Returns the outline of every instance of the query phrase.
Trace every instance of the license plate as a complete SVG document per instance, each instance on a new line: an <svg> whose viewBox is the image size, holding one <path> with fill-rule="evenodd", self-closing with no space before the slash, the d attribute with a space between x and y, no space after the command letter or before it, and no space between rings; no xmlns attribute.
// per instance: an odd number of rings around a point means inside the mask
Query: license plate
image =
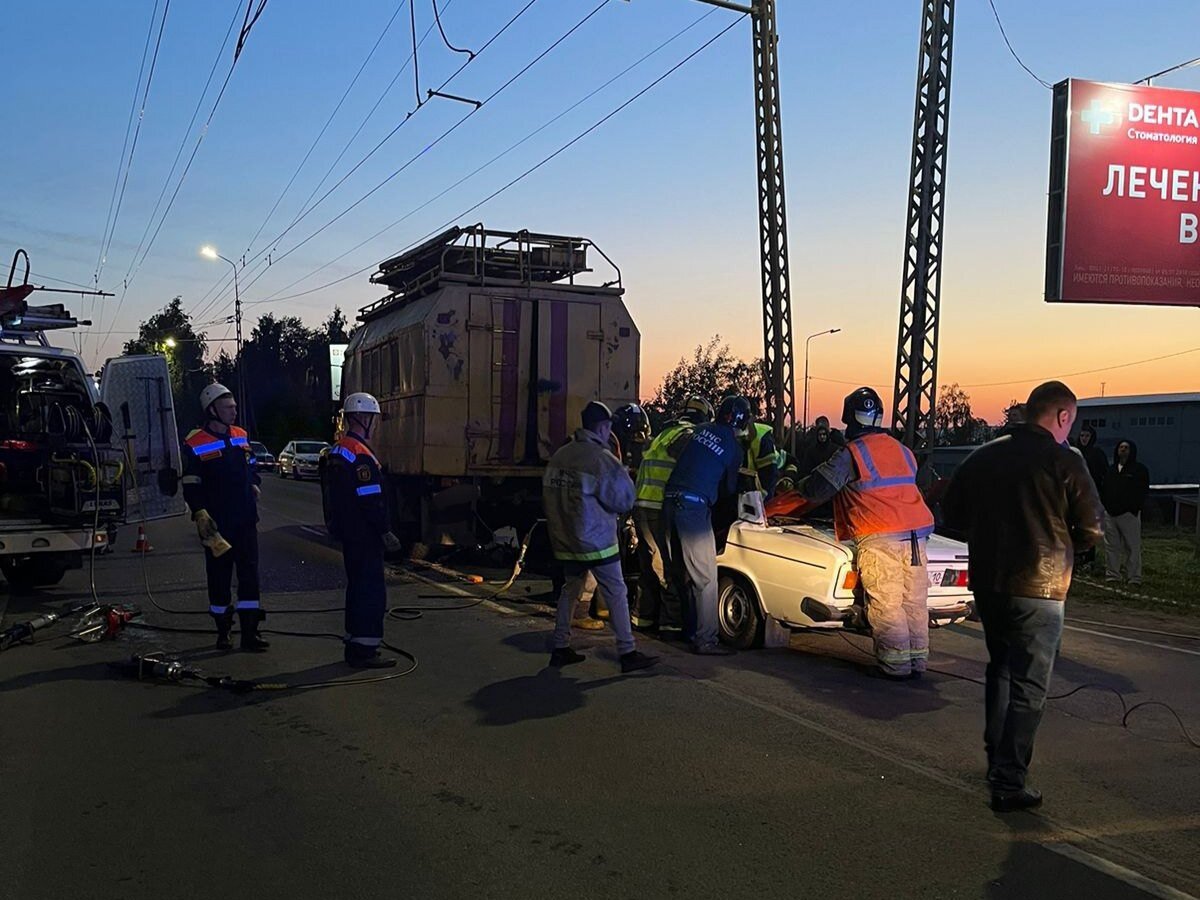
<svg viewBox="0 0 1200 900"><path fill-rule="evenodd" d="M928 572L929 583L931 587L937 587L941 586L946 569L929 569Z"/></svg>

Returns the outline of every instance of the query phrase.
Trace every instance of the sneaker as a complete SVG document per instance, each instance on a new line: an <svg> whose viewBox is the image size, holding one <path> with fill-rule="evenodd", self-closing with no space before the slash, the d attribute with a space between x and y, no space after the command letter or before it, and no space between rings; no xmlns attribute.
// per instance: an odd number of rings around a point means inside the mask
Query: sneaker
<svg viewBox="0 0 1200 900"><path fill-rule="evenodd" d="M993 811L1000 813L1006 813L1031 809L1041 806L1043 799L1041 793L1032 789L1025 788L1017 792L996 792L992 794L990 806Z"/></svg>
<svg viewBox="0 0 1200 900"><path fill-rule="evenodd" d="M620 655L620 661L622 673L627 673L649 668L653 666L659 662L659 657L646 655L636 650Z"/></svg>
<svg viewBox="0 0 1200 900"><path fill-rule="evenodd" d="M571 623L571 628L587 631L599 631L604 629L605 625L603 621L589 617L573 619Z"/></svg>
<svg viewBox="0 0 1200 900"><path fill-rule="evenodd" d="M731 656L737 653L736 649L715 642L710 644L696 645L693 648L693 652L698 655L707 656Z"/></svg>
<svg viewBox="0 0 1200 900"><path fill-rule="evenodd" d="M587 658L584 655L575 651L569 647L564 648L557 648L552 651L549 663L551 667L561 667L581 662Z"/></svg>

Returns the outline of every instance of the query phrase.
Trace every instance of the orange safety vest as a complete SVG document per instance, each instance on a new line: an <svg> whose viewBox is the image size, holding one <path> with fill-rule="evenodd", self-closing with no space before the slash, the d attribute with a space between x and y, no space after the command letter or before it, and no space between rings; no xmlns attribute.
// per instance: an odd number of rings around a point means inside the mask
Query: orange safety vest
<svg viewBox="0 0 1200 900"><path fill-rule="evenodd" d="M371 449L363 442L351 435L344 435L335 442L331 452L339 455L348 462L353 464L357 456L361 455L369 458L378 466L378 461Z"/></svg>
<svg viewBox="0 0 1200 900"><path fill-rule="evenodd" d="M851 441L847 445L857 467L859 479L846 485L834 498L835 529L838 540L857 539L871 535L916 532L924 537L933 529L934 519L916 486L917 462L908 448L886 434L871 433Z"/></svg>

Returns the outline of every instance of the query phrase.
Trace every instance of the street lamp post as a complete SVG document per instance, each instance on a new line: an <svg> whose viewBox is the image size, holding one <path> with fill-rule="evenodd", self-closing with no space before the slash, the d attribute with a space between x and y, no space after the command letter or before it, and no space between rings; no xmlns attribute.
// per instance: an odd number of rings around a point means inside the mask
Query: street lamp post
<svg viewBox="0 0 1200 900"><path fill-rule="evenodd" d="M804 386L802 426L806 431L808 422L809 372L809 344L815 338L821 336L834 334L840 332L840 327L827 330L810 335L806 340L805 351Z"/></svg>
<svg viewBox="0 0 1200 900"><path fill-rule="evenodd" d="M243 422L249 422L249 410L246 404L245 395L245 376L243 354L242 313L238 282L238 269L236 264L231 260L218 253L216 249L210 245L203 246L200 252L202 256L213 260L220 259L230 264L233 271L233 278L235 297L236 360L236 365L238 376L238 390L237 399L239 410L239 414Z"/></svg>

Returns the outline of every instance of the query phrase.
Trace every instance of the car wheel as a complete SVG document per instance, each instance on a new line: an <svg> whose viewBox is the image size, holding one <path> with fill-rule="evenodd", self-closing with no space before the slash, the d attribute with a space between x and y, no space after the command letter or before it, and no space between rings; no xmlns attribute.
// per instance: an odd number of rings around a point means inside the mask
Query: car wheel
<svg viewBox="0 0 1200 900"><path fill-rule="evenodd" d="M52 557L40 558L36 556L30 558L6 560L0 564L1 569L12 590L24 592L36 588L56 585L61 582L67 570L67 565L64 561Z"/></svg>
<svg viewBox="0 0 1200 900"><path fill-rule="evenodd" d="M751 585L743 577L732 574L721 574L718 584L718 620L721 639L729 645L741 650L757 648L763 646L765 631L765 619L756 593Z"/></svg>

